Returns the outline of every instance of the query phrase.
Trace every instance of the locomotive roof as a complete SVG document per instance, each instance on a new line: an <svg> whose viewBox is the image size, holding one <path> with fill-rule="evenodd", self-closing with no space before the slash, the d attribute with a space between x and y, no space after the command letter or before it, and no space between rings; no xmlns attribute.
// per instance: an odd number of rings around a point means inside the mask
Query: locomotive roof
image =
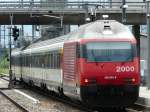
<svg viewBox="0 0 150 112"><path fill-rule="evenodd" d="M74 40L82 38L112 38L110 39L115 38L125 38L134 39L134 37L128 27L120 23L115 20L97 20L97 21L86 24L82 26L77 30L76 31L71 33L70 35L71 35L69 39L70 40Z"/></svg>

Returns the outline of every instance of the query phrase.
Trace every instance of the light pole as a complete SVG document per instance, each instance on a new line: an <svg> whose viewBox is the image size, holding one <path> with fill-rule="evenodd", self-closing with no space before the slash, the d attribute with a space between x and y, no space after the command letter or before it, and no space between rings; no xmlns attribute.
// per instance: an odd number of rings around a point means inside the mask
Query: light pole
<svg viewBox="0 0 150 112"><path fill-rule="evenodd" d="M148 61L147 60L148 65L148 69L147 78L146 77L147 81L147 85L149 89L150 87L150 13L149 8L150 0L147 0L146 3L146 12L147 10L146 14L147 26L147 32L148 46L148 55L147 59Z"/></svg>
<svg viewBox="0 0 150 112"><path fill-rule="evenodd" d="M124 23L125 25L126 21L126 8L128 8L128 5L126 5L126 0L122 0L122 23Z"/></svg>
<svg viewBox="0 0 150 112"><path fill-rule="evenodd" d="M12 32L11 34L13 22L13 14L10 14L10 21L9 34L9 77L10 79L8 87L11 88L13 88L13 78L12 74L13 76L12 72L12 68L11 63L12 65L11 51L12 50L11 47L11 38Z"/></svg>

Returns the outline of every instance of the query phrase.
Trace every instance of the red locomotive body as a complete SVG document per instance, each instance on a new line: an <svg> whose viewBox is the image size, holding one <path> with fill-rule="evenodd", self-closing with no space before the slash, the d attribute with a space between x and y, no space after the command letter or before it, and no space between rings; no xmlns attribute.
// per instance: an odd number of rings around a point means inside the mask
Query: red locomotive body
<svg viewBox="0 0 150 112"><path fill-rule="evenodd" d="M72 93L85 103L95 106L111 107L115 107L128 106L134 103L137 99L139 94L140 76L139 57L137 56L136 43L135 38L131 35L126 34L129 37L122 37L126 35L121 35L121 37L118 37L106 35L100 36L96 35L96 39L95 37L80 38L74 41L64 42L63 74L63 83L64 93L66 87L66 91L71 91L65 95ZM67 85L69 90L67 90Z"/></svg>

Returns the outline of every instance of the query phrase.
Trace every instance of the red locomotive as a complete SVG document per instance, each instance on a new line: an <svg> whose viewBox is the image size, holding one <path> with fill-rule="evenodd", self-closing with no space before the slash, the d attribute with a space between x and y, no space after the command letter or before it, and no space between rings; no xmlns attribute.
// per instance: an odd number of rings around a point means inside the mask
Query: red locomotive
<svg viewBox="0 0 150 112"><path fill-rule="evenodd" d="M94 106L111 107L123 107L128 106L134 103L137 99L139 94L140 76L139 58L137 55L136 44L136 40L127 27L120 23L116 21L112 20L100 20L93 22L82 26L77 30L66 35L58 38L49 40L42 42L35 43L20 51L14 51L12 57L20 62L21 60L21 64L13 62L14 69L13 72L17 78L21 79L26 82L31 82L38 86L44 85L50 90L56 91L67 96L71 98L77 99L83 102Z"/></svg>

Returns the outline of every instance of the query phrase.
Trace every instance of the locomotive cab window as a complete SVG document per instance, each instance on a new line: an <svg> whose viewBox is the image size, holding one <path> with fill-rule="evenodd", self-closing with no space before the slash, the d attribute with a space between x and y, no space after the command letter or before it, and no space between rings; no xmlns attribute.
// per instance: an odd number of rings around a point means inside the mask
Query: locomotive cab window
<svg viewBox="0 0 150 112"><path fill-rule="evenodd" d="M131 61L133 58L132 47L131 43L127 42L93 42L91 43L87 43L86 46L86 55L87 61L96 62L94 61L101 62L105 62L120 61Z"/></svg>

